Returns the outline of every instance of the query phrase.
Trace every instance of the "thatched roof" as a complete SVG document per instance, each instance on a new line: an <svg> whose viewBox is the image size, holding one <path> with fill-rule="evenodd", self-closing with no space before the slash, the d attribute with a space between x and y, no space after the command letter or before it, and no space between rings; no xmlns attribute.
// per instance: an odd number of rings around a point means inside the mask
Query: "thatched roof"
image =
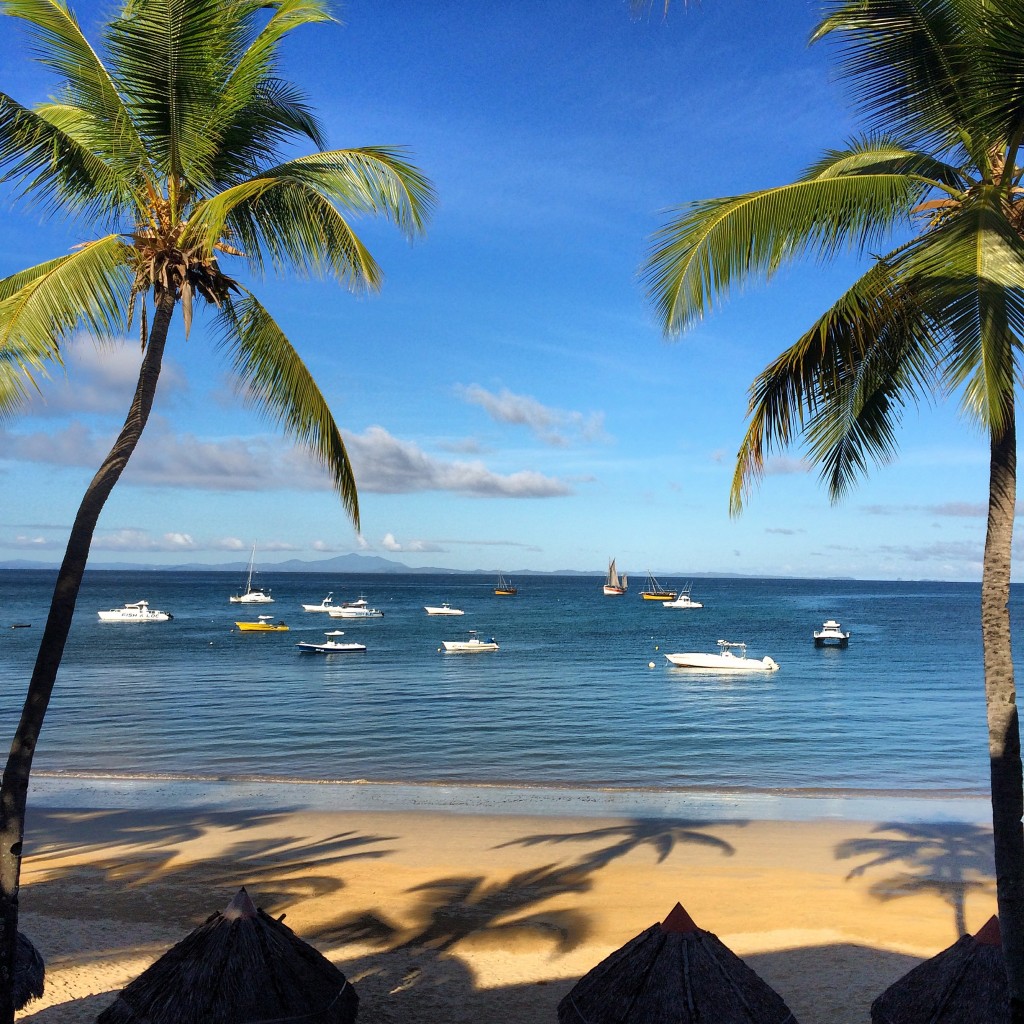
<svg viewBox="0 0 1024 1024"><path fill-rule="evenodd" d="M344 976L327 958L295 935L286 925L257 909L243 887L223 913L216 913L160 958L122 991L114 1003L99 1015L96 1024L255 1024L286 1019L292 1024L349 1024L356 1019L359 998Z"/></svg>
<svg viewBox="0 0 1024 1024"><path fill-rule="evenodd" d="M42 996L44 991L45 967L42 957L31 941L19 930L16 940L16 954L13 989L14 1007L20 1009L33 999Z"/></svg>
<svg viewBox="0 0 1024 1024"><path fill-rule="evenodd" d="M871 1024L1010 1024L1008 989L998 919L994 915L976 935L964 935L951 946L911 970L875 999L871 1007Z"/></svg>
<svg viewBox="0 0 1024 1024"><path fill-rule="evenodd" d="M795 1019L779 995L713 934L697 927L679 903L662 923L655 924L631 940L585 975L558 1005L559 1024L687 1024L713 1021L717 1024L796 1024Z"/></svg>

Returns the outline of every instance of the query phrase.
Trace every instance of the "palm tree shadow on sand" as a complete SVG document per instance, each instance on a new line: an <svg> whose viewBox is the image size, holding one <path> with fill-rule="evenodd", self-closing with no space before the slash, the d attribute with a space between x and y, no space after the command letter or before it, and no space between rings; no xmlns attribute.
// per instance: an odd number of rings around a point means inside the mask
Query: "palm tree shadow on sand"
<svg viewBox="0 0 1024 1024"><path fill-rule="evenodd" d="M956 938L968 932L965 904L969 892L994 892L994 871L991 830L964 823L912 824L882 823L875 828L872 836L844 841L836 847L835 855L838 860L864 857L868 859L848 873L847 881L865 875L869 872L902 864L905 869L873 882L868 891L877 901L886 901L927 893L937 895L952 908Z"/></svg>

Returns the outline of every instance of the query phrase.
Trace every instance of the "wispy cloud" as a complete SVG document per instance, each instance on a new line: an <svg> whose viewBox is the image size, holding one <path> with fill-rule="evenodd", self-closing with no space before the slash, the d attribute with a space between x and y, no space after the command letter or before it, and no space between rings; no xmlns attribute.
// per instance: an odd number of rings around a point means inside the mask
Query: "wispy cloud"
<svg viewBox="0 0 1024 1024"><path fill-rule="evenodd" d="M808 473L813 467L811 463L805 459L783 456L776 456L764 460L764 476L772 476Z"/></svg>
<svg viewBox="0 0 1024 1024"><path fill-rule="evenodd" d="M435 543L423 540L413 540L401 543L396 539L393 533L387 532L381 541L381 547L388 552L412 552L416 553L429 552L445 552L447 549Z"/></svg>
<svg viewBox="0 0 1024 1024"><path fill-rule="evenodd" d="M805 529L800 529L776 527L770 527L765 529L765 533L789 536L805 533Z"/></svg>
<svg viewBox="0 0 1024 1024"><path fill-rule="evenodd" d="M587 414L545 406L532 397L514 394L505 388L496 394L476 384L466 386L458 385L456 391L467 403L481 406L495 422L526 426L544 443L558 447L566 447L574 443L603 441L608 438L604 430L604 413Z"/></svg>
<svg viewBox="0 0 1024 1024"><path fill-rule="evenodd" d="M879 504L862 506L863 511L868 514L882 516L895 516L909 514L924 514L942 517L965 518L984 518L987 514L987 505L982 502L948 502L931 505L913 504ZM1015 514L1021 514L1022 506L1018 503Z"/></svg>

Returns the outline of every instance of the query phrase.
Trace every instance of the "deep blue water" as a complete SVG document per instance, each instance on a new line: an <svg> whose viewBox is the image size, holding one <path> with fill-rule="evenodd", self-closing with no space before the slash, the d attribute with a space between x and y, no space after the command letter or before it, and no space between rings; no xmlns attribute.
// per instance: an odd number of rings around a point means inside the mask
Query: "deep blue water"
<svg viewBox="0 0 1024 1024"><path fill-rule="evenodd" d="M692 597L705 603L702 610L673 610L639 599L639 581L621 598L604 597L597 577L520 577L516 598L493 596L494 579L477 576L262 574L277 602L265 608L228 604L241 580L223 573L89 572L34 765L41 772L115 771L132 775L548 784L575 787L740 788L775 791L987 792L988 773L977 584L735 579L694 579ZM0 746L13 731L49 601L52 573L0 572ZM746 641L751 656L771 655L782 667L777 673L727 677L671 668L662 653L713 649L718 638ZM332 590L337 601L365 595L386 617L347 623L300 610ZM297 654L294 644L336 627L368 647L366 655L321 657ZM96 611L144 598L175 616L170 623L100 624ZM496 653L465 656L439 654L441 640L463 637L469 628L499 640ZM814 649L810 634L831 616L854 634L847 650ZM246 635L233 630L234 621L262 611L289 622L290 632ZM428 618L422 606L447 600L467 611L463 618Z"/></svg>

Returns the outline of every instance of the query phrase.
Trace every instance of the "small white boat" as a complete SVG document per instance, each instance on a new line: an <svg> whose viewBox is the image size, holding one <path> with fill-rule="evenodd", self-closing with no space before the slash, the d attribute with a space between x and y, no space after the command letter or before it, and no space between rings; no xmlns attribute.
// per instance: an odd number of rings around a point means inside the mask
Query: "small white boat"
<svg viewBox="0 0 1024 1024"><path fill-rule="evenodd" d="M696 668L709 670L740 671L750 672L757 671L778 671L779 665L771 658L766 656L761 659L746 658L746 643L720 640L717 643L720 649L719 654L689 653L665 654L666 659L675 667Z"/></svg>
<svg viewBox="0 0 1024 1024"><path fill-rule="evenodd" d="M231 603L257 604L274 603L269 589L253 585L254 563L256 547L254 543L251 555L245 586L241 593L228 597Z"/></svg>
<svg viewBox="0 0 1024 1024"><path fill-rule="evenodd" d="M332 618L351 619L357 619L376 618L383 617L384 613L380 610L354 604L329 609L329 614Z"/></svg>
<svg viewBox="0 0 1024 1024"><path fill-rule="evenodd" d="M328 593L326 597L318 604L302 604L303 611L312 612L328 612L334 607L333 602L333 593Z"/></svg>
<svg viewBox="0 0 1024 1024"><path fill-rule="evenodd" d="M361 653L367 650L365 645L353 642L343 643L333 638L342 637L345 632L338 630L324 632L327 640L319 643L309 642L300 642L295 645L301 653L318 653L322 654L345 653Z"/></svg>
<svg viewBox="0 0 1024 1024"><path fill-rule="evenodd" d="M472 653L490 651L496 651L500 648L493 637L488 641L482 641L476 635L476 631L469 631L469 639L464 641L443 641L443 648L446 653Z"/></svg>
<svg viewBox="0 0 1024 1024"><path fill-rule="evenodd" d="M703 608L703 604L695 601L691 599L690 594L691 586L688 584L680 593L676 599L663 602L663 607L670 608L695 609Z"/></svg>
<svg viewBox="0 0 1024 1024"><path fill-rule="evenodd" d="M821 630L815 630L813 634L814 642L816 647L832 646L847 647L851 635L849 631L843 631L839 623L835 620L829 619L824 622Z"/></svg>
<svg viewBox="0 0 1024 1024"><path fill-rule="evenodd" d="M425 606L424 609L427 615L438 616L459 616L464 615L464 611L456 608L452 608L449 602L443 602L441 606Z"/></svg>
<svg viewBox="0 0 1024 1024"><path fill-rule="evenodd" d="M121 608L97 612L100 621L136 622L149 622L168 621L174 618L171 614L157 609L150 609L147 601L142 600L134 603L127 603Z"/></svg>
<svg viewBox="0 0 1024 1024"><path fill-rule="evenodd" d="M603 593L607 596L620 596L624 594L628 588L628 578L624 573L620 578L617 572L615 558L610 558L608 570L605 583L603 587Z"/></svg>

